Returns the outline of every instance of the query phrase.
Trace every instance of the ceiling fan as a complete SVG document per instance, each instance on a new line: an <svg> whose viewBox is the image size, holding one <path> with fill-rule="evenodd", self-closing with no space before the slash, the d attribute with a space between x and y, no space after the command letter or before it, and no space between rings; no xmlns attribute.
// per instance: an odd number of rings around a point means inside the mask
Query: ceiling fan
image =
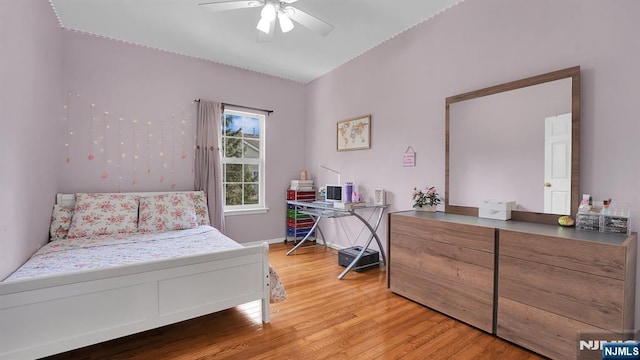
<svg viewBox="0 0 640 360"><path fill-rule="evenodd" d="M238 9L262 7L261 16L256 28L259 30L258 35L258 41L264 41L268 40L273 36L276 20L277 20L283 33L291 31L294 27L292 20L308 28L314 32L322 36L326 36L334 29L332 25L318 18L289 5L299 0L224 0L198 4L203 8L212 12L219 12Z"/></svg>

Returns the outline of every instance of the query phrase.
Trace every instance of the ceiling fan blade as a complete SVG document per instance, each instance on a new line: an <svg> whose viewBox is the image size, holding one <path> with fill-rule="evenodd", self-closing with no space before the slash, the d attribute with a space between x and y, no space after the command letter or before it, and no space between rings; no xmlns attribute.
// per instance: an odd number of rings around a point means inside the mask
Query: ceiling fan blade
<svg viewBox="0 0 640 360"><path fill-rule="evenodd" d="M283 3L289 4L299 1L297 0L279 0Z"/></svg>
<svg viewBox="0 0 640 360"><path fill-rule="evenodd" d="M264 43L272 41L274 33L276 21L275 20L270 23L270 25L269 32L267 33L261 32L263 31L258 30L257 41L259 43Z"/></svg>
<svg viewBox="0 0 640 360"><path fill-rule="evenodd" d="M199 6L208 11L213 12L218 12L238 9L258 7L264 5L261 1L255 0L250 1L242 0L230 0L228 1L212 2L204 3L200 3Z"/></svg>
<svg viewBox="0 0 640 360"><path fill-rule="evenodd" d="M333 25L330 24L318 18L296 8L290 6L286 6L284 10L289 16L293 20L315 32L323 36L327 36L333 29Z"/></svg>

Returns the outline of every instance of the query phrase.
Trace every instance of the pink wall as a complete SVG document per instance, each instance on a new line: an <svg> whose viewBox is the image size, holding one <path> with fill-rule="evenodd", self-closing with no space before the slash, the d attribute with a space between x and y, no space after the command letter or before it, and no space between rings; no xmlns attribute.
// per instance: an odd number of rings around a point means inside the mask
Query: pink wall
<svg viewBox="0 0 640 360"><path fill-rule="evenodd" d="M60 154L55 161L59 168L60 192L149 191L192 190L194 181L192 170L195 127L195 106L192 101L199 98L274 110L266 121L267 142L266 147L266 204L270 209L266 214L235 216L227 216L227 234L238 242L245 242L284 238L285 190L290 179L298 174L304 163L304 111L304 86L298 83L206 61L69 30L63 30L64 72L64 93L72 92L69 98L69 123L64 125L73 136L57 139L61 143L69 143L68 154ZM92 120L92 111L96 119Z"/></svg>
<svg viewBox="0 0 640 360"><path fill-rule="evenodd" d="M616 201L630 203L634 211L634 229L639 229L640 192L638 188L640 169L637 160L636 138L640 131L635 105L640 94L638 86L640 53L640 24L632 14L640 13L640 2L629 0L612 3L599 0L530 1L524 0L467 0L377 47L309 84L307 93L309 142L307 156L308 167L321 175L320 182L334 179L316 168L320 164L341 170L343 179L354 180L369 197L374 188L386 188L392 211L411 208L410 191L415 186L433 185L444 194L444 101L446 97L489 86L576 65L582 66L581 189L599 199L611 197ZM372 113L372 150L337 153L335 149L335 122L367 113ZM417 153L417 167L402 167L401 156L410 145ZM349 245L336 229L335 239L338 244Z"/></svg>
<svg viewBox="0 0 640 360"><path fill-rule="evenodd" d="M0 113L2 128L0 132L0 198L4 199L0 210L0 279L4 278L23 262L40 246L47 241L49 221L57 184L54 166L61 147L55 139L59 137L61 72L62 68L61 34L57 20L47 1L1 0L0 8Z"/></svg>
<svg viewBox="0 0 640 360"><path fill-rule="evenodd" d="M467 0L385 43L309 84L307 94L308 116L307 134L309 139L306 164L327 179L330 175L316 170L319 164L342 170L344 179L354 180L370 195L374 188L386 188L391 211L411 209L410 193L414 186L434 185L444 194L444 102L446 97L489 86L576 65L581 65L581 191L600 199L612 197L614 201L631 203L633 211L632 227L636 232L640 227L640 165L637 160L640 129L637 106L640 93L638 82L640 78L640 23L636 17L640 12L640 2L633 0L608 1L596 0ZM335 122L366 113L372 113L372 150L337 153L335 149ZM409 145L417 152L417 167L402 167L401 156ZM336 225L322 229L339 245L349 245L340 227ZM355 223L349 227L357 234L358 227Z"/></svg>

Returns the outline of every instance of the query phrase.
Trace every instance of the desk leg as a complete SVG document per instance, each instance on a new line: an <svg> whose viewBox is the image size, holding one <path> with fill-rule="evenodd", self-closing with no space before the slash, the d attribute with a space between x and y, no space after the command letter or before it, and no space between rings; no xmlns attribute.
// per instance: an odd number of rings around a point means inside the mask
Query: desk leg
<svg viewBox="0 0 640 360"><path fill-rule="evenodd" d="M319 217L316 222L318 223L317 228L318 232L319 232L323 242L324 246L327 247L327 246L324 234L323 233L319 224L319 219L320 221ZM317 243L317 238L318 236L316 234L316 241Z"/></svg>
<svg viewBox="0 0 640 360"><path fill-rule="evenodd" d="M315 217L311 216L314 220L314 224L310 230L301 241L299 241L297 245L289 251L288 251L286 255L288 256L289 255L299 248L303 243L307 241L307 240L314 231L314 230L318 229L321 235L322 235L322 239L325 247L326 247L326 242L323 234L319 227L319 225L320 217Z"/></svg>
<svg viewBox="0 0 640 360"><path fill-rule="evenodd" d="M366 250L370 245L372 240L375 238L379 248L381 257L382 260L378 262L384 265L386 262L386 258L385 254L384 249L380 240L377 234L377 229L379 226L384 212L384 208L380 208L380 212L377 219L376 223L373 227L361 216L354 211L356 210L351 210L352 215L359 219L369 230L371 234L362 249L349 265L342 271L338 277L338 279L342 279L357 263L361 258Z"/></svg>

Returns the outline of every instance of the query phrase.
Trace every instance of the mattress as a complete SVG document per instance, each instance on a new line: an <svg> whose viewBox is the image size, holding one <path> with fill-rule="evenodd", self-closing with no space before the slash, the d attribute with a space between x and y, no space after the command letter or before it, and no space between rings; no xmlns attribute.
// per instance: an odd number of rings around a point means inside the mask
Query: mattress
<svg viewBox="0 0 640 360"><path fill-rule="evenodd" d="M243 246L229 238L216 229L210 226L199 226L191 229L153 233L118 234L94 236L72 239L62 239L50 242L38 250L27 262L3 281L8 282L47 276L52 276L84 271L136 264L189 256L199 255L239 248ZM271 293L271 302L277 302L286 298L286 294L277 274L270 266Z"/></svg>

